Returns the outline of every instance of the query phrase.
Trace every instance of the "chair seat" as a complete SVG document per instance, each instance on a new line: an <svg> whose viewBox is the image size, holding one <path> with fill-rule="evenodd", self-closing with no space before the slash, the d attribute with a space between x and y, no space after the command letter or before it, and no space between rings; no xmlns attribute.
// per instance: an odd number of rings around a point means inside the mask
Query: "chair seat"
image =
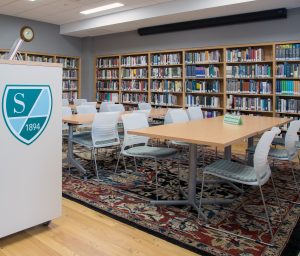
<svg viewBox="0 0 300 256"><path fill-rule="evenodd" d="M281 149L271 148L268 155L270 157L283 160L287 160L289 159L288 151L285 149ZM290 157L292 160L296 155L295 153L294 155Z"/></svg>
<svg viewBox="0 0 300 256"><path fill-rule="evenodd" d="M93 148L93 144L92 137L90 132L82 132L84 133L77 134L73 136L73 142L89 148ZM98 141L95 143L95 147L104 147L108 145L106 144L112 144L109 146L118 145L119 143L118 141L114 139L111 139L109 140L102 141Z"/></svg>
<svg viewBox="0 0 300 256"><path fill-rule="evenodd" d="M272 145L278 145L285 146L285 138L274 138L273 142L272 140Z"/></svg>
<svg viewBox="0 0 300 256"><path fill-rule="evenodd" d="M171 141L172 144L179 146L183 146L188 147L189 145L189 143L178 141Z"/></svg>
<svg viewBox="0 0 300 256"><path fill-rule="evenodd" d="M207 173L223 178L228 178L232 180L235 180L239 182L257 182L255 171L253 167L244 165L226 160L219 160L209 165L204 168L204 172Z"/></svg>
<svg viewBox="0 0 300 256"><path fill-rule="evenodd" d="M137 147L128 148L130 149L125 150L126 153L133 156L145 156L157 158L165 158L173 156L178 153L176 149L161 147L140 146L135 146Z"/></svg>

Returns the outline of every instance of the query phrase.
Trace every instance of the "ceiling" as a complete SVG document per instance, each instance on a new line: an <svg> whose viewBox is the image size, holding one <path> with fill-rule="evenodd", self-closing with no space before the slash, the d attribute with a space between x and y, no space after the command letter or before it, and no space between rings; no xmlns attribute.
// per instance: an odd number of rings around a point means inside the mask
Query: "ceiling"
<svg viewBox="0 0 300 256"><path fill-rule="evenodd" d="M15 16L60 25L61 34L81 37L102 35L115 33L135 30L142 27L199 19L229 15L284 7L289 9L300 7L300 0L37 0L33 2L26 0L0 0L0 14ZM123 7L89 15L80 14L80 12L89 9L112 3L119 2L124 3Z"/></svg>

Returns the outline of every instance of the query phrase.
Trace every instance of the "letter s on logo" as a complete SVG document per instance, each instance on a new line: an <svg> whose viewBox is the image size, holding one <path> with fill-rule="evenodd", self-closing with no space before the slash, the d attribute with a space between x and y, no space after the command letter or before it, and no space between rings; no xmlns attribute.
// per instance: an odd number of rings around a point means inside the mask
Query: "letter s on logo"
<svg viewBox="0 0 300 256"><path fill-rule="evenodd" d="M17 111L14 107L14 113L20 114L24 112L25 108L25 104L20 98L23 98L24 100L24 94L22 93L16 93L14 97L14 102L22 107L22 110L21 111ZM19 96L20 94L19 100L18 98L17 100L17 96Z"/></svg>

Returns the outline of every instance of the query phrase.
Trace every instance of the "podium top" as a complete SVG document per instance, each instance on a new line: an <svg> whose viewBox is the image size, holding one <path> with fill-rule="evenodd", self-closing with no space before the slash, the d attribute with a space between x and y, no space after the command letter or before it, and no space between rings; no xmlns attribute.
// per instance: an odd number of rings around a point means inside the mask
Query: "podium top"
<svg viewBox="0 0 300 256"><path fill-rule="evenodd" d="M40 62L24 61L8 60L1 60L0 58L0 64L18 65L32 66L36 66L53 67L57 67L62 68L63 66L63 64L57 63Z"/></svg>

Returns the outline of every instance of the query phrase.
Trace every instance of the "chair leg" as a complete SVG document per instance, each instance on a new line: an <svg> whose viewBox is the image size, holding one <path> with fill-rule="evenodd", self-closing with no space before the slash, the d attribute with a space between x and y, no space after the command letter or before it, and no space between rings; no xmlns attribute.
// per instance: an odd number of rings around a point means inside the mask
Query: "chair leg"
<svg viewBox="0 0 300 256"><path fill-rule="evenodd" d="M260 191L262 200L264 206L265 214L267 219L268 227L269 225L269 230L271 237L271 241L273 241L273 234L270 220L267 208L264 197L263 192L261 186L259 186Z"/></svg>
<svg viewBox="0 0 300 256"><path fill-rule="evenodd" d="M295 174L293 165L290 161L289 165L290 163L290 166L293 176L296 187L298 193L299 199L300 197L300 191L299 187Z"/></svg>
<svg viewBox="0 0 300 256"><path fill-rule="evenodd" d="M156 200L158 200L158 167L157 160L155 157L155 176L156 190Z"/></svg>
<svg viewBox="0 0 300 256"><path fill-rule="evenodd" d="M137 166L136 157L132 157L134 158L135 170L137 173L138 169L137 171Z"/></svg>
<svg viewBox="0 0 300 256"><path fill-rule="evenodd" d="M98 168L97 164L96 153L96 151L94 147L92 150L94 162L96 175L98 180L99 180Z"/></svg>
<svg viewBox="0 0 300 256"><path fill-rule="evenodd" d="M121 155L121 151L120 150L119 155L117 161L117 163L115 168L115 172L116 174L117 170L119 163Z"/></svg>
<svg viewBox="0 0 300 256"><path fill-rule="evenodd" d="M204 217L206 224L208 220L207 218L202 212L202 201L204 188L205 176L205 172L203 172L202 182L201 189L200 198L198 212L198 217L199 219L201 214Z"/></svg>
<svg viewBox="0 0 300 256"><path fill-rule="evenodd" d="M127 172L126 160L125 159L124 154L122 157L124 164L125 171Z"/></svg>
<svg viewBox="0 0 300 256"><path fill-rule="evenodd" d="M282 221L282 217L281 212L280 202L278 196L277 190L275 186L274 180L272 176L272 173L270 179L271 177L271 180L272 184L276 199L279 211L280 222Z"/></svg>

